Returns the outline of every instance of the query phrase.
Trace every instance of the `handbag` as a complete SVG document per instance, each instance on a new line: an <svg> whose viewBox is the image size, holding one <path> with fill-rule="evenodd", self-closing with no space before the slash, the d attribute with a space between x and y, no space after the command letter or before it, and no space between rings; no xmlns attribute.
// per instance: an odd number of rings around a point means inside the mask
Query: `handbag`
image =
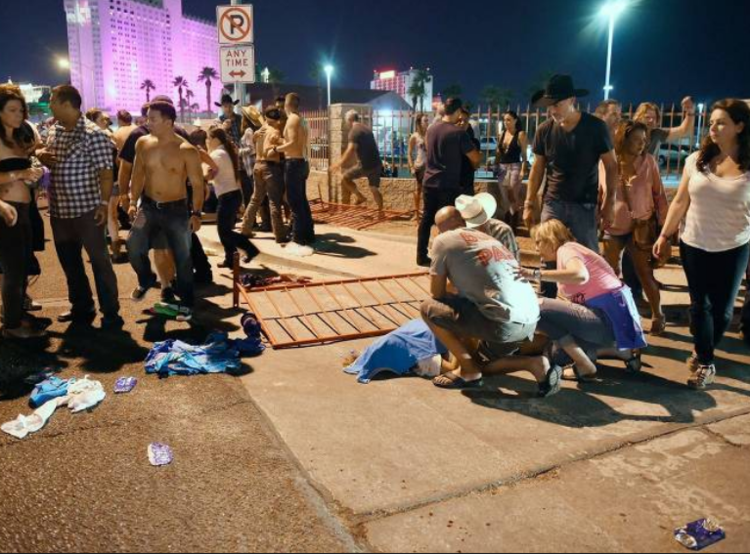
<svg viewBox="0 0 750 554"><path fill-rule="evenodd" d="M661 231L656 211L657 201L654 197L654 210L652 216L648 219L639 219L635 218L630 197L629 185L623 182L624 197L631 217L634 223L634 227L632 237L634 245L637 249L651 253L651 264L654 269L658 269L664 267L672 256L668 254L662 258L653 257L653 248L660 235ZM671 242L670 240L669 248L665 249L666 252L671 252Z"/></svg>

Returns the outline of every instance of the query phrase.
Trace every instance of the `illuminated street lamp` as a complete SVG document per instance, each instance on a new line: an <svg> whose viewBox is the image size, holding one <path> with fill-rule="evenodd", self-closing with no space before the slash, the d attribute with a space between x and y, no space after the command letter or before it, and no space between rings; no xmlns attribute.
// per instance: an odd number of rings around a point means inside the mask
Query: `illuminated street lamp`
<svg viewBox="0 0 750 554"><path fill-rule="evenodd" d="M329 108L331 104L331 78L334 71L334 67L328 63L324 68L327 78L327 89L328 97L327 95L328 103Z"/></svg>
<svg viewBox="0 0 750 554"><path fill-rule="evenodd" d="M609 100L613 87L611 84L611 72L614 40L615 28L617 20L624 12L628 6L627 0L614 0L606 4L602 9L601 14L609 19L609 37L607 63L606 77L606 81L604 89L605 93L605 100Z"/></svg>
<svg viewBox="0 0 750 554"><path fill-rule="evenodd" d="M67 58L61 57L57 59L57 63L58 67L62 70L70 70L71 68L71 64L69 59Z"/></svg>

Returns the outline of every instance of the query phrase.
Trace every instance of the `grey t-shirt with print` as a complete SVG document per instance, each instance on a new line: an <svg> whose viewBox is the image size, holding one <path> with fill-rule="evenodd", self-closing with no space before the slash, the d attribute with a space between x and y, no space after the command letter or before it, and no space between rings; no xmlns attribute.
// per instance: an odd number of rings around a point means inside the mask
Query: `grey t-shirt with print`
<svg viewBox="0 0 750 554"><path fill-rule="evenodd" d="M460 229L441 234L434 242L432 253L433 262L430 273L434 276L447 277L459 291L459 295L473 302L487 319L503 323L510 322L525 324L535 324L539 321L540 309L536 295L530 283L516 276L516 271L519 265L515 257L502 243L475 229Z"/></svg>

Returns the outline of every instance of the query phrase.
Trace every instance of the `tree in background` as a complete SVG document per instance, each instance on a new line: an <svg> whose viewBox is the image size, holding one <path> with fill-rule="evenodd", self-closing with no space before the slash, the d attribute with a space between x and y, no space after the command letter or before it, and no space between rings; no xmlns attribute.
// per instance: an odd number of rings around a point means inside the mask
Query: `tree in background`
<svg viewBox="0 0 750 554"><path fill-rule="evenodd" d="M184 95L184 90L190 88L187 81L183 76L179 76L174 79L173 83L173 87L178 89L179 102L180 110L180 117L182 122L184 123L184 114L185 110Z"/></svg>
<svg viewBox="0 0 750 554"><path fill-rule="evenodd" d="M207 93L207 112L210 113L213 111L212 106L212 99L211 95L212 81L219 81L219 76L215 68L208 67L204 67L198 77L198 82L205 82L206 89Z"/></svg>
<svg viewBox="0 0 750 554"><path fill-rule="evenodd" d="M156 87L152 80L146 78L141 85L141 90L146 90L146 103L150 103L151 99L151 91L156 90Z"/></svg>
<svg viewBox="0 0 750 554"><path fill-rule="evenodd" d="M444 88L442 92L442 96L444 100L452 97L454 98L461 97L463 93L463 89L461 85L454 83Z"/></svg>
<svg viewBox="0 0 750 554"><path fill-rule="evenodd" d="M502 111L507 108L514 97L514 94L511 90L492 85L484 88L480 95L481 102L488 104L492 110Z"/></svg>

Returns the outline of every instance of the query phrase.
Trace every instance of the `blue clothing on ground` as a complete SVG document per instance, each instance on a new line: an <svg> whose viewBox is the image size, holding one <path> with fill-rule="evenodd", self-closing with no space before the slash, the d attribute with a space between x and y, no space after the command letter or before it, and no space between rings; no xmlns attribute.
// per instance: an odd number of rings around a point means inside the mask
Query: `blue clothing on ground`
<svg viewBox="0 0 750 554"><path fill-rule="evenodd" d="M39 408L49 401L58 398L64 397L68 395L69 386L75 383L76 379L65 380L58 377L51 377L36 386L30 398L30 406L35 409Z"/></svg>
<svg viewBox="0 0 750 554"><path fill-rule="evenodd" d="M225 333L216 332L209 336L204 345L194 346L178 340L168 340L154 345L146 360L146 374L157 374L161 377L167 377L175 375L192 376L190 375L222 373L240 368L240 351L235 341L230 341Z"/></svg>
<svg viewBox="0 0 750 554"><path fill-rule="evenodd" d="M638 350L646 348L648 344L641 324L641 320L634 297L630 288L626 286L619 290L591 299L585 303L588 308L599 310L605 314L612 325L619 350Z"/></svg>
<svg viewBox="0 0 750 554"><path fill-rule="evenodd" d="M358 375L358 381L363 384L368 384L380 371L388 371L400 375L406 375L420 362L448 352L447 348L438 340L423 320L415 320L381 338L369 347L365 351L352 365L343 370L349 374Z"/></svg>

